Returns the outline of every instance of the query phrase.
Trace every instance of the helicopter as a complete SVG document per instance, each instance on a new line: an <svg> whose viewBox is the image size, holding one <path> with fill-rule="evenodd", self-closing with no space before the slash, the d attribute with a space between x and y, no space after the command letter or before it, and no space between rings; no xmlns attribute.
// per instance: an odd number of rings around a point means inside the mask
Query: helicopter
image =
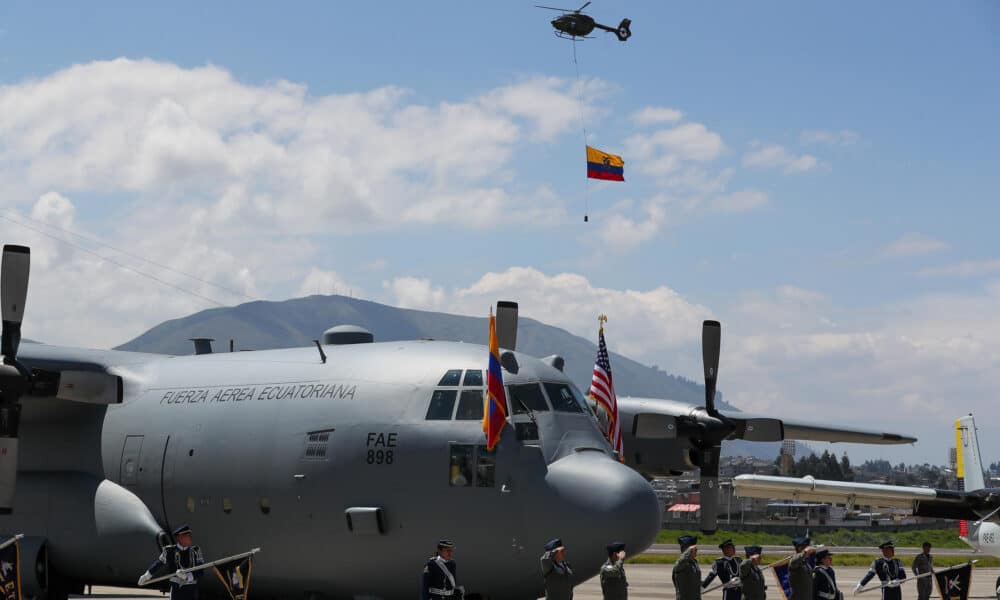
<svg viewBox="0 0 1000 600"><path fill-rule="evenodd" d="M625 42L631 35L630 25L632 20L624 18L616 29L596 22L594 18L581 12L592 2L588 1L578 9L574 10L537 5L535 7L565 12L562 15L551 21L552 26L556 29L555 36L567 39L586 38L595 28L614 33L620 41Z"/></svg>

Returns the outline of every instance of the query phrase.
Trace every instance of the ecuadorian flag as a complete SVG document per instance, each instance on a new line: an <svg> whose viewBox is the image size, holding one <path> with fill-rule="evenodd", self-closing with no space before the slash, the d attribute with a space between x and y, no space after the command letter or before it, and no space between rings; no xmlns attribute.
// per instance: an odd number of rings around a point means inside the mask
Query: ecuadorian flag
<svg viewBox="0 0 1000 600"><path fill-rule="evenodd" d="M620 156L604 152L588 145L586 148L587 154L587 177L591 178L614 181L624 181L623 171L624 161Z"/></svg>
<svg viewBox="0 0 1000 600"><path fill-rule="evenodd" d="M487 374L487 387L486 404L484 412L483 429L487 437L487 449L492 450L498 442L502 431L507 422L507 405L504 388L499 353L498 341L496 333L496 321L491 308L489 320L489 358Z"/></svg>

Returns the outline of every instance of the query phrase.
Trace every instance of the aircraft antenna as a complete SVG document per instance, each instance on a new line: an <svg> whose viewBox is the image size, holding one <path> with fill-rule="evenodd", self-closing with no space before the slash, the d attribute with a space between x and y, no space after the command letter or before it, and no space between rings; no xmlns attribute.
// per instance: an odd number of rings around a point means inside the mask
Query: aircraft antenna
<svg viewBox="0 0 1000 600"><path fill-rule="evenodd" d="M317 348L319 352L322 364L326 364L327 360L327 357L325 353L319 340L315 338L313 341Z"/></svg>

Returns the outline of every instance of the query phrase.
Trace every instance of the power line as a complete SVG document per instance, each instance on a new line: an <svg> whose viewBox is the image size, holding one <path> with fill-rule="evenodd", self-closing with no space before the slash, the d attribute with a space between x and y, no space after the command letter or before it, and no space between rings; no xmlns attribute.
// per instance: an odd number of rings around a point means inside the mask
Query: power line
<svg viewBox="0 0 1000 600"><path fill-rule="evenodd" d="M149 259L130 251L116 247L100 240L77 232L24 215L8 210L8 221L12 215L21 220L29 220L35 223L70 235L152 265L157 267L211 286L236 296L242 297L248 300L255 300L257 299L242 292L216 283Z"/></svg>
<svg viewBox="0 0 1000 600"><path fill-rule="evenodd" d="M220 307L226 307L228 305L209 297L169 282L153 275L139 270L114 259L100 254L92 250L22 222L17 221L6 215L0 214L0 217L8 221L65 244L110 263L122 269L154 281L181 292L201 299Z"/></svg>

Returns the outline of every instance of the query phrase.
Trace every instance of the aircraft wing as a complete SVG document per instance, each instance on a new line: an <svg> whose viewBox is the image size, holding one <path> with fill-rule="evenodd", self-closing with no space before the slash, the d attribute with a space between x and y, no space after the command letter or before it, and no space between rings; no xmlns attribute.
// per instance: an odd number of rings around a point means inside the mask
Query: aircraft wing
<svg viewBox="0 0 1000 600"><path fill-rule="evenodd" d="M967 492L927 488L822 480L808 476L797 478L757 475L739 475L732 481L737 496L746 497L811 502L824 502L849 505L864 505L910 509L914 515L943 518L976 520L997 506L999 490L982 490L975 492Z"/></svg>
<svg viewBox="0 0 1000 600"><path fill-rule="evenodd" d="M843 426L834 426L828 423L798 421L781 418L784 439L815 441L873 444L901 444L917 442L917 438L900 434ZM764 415L758 415L734 411L724 412L727 417L737 420L760 419L768 417Z"/></svg>

